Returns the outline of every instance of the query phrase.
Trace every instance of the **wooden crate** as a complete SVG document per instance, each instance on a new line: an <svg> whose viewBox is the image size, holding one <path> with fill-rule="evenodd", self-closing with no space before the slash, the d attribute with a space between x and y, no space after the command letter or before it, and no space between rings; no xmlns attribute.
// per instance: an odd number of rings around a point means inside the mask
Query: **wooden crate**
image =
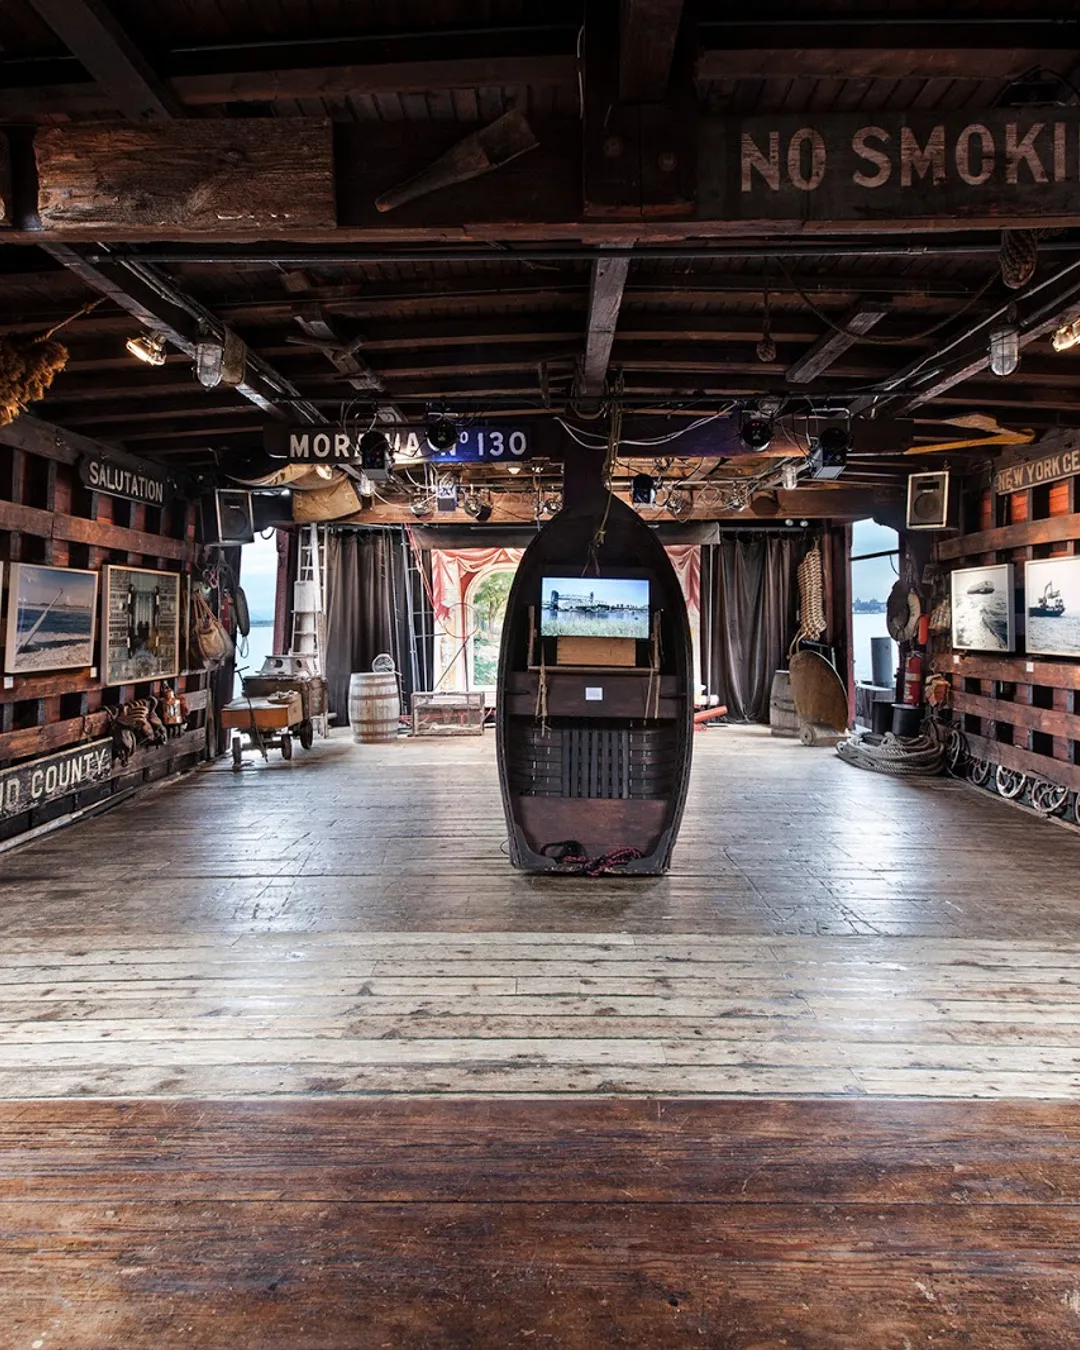
<svg viewBox="0 0 1080 1350"><path fill-rule="evenodd" d="M417 691L412 694L412 728L414 736L483 735L485 715L484 696L483 691L451 692L433 692Z"/></svg>

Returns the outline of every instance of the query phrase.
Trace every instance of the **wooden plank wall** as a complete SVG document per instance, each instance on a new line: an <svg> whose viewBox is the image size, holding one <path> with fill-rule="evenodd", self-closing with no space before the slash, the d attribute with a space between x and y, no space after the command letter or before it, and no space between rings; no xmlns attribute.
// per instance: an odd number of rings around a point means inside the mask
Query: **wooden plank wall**
<svg viewBox="0 0 1080 1350"><path fill-rule="evenodd" d="M0 561L35 563L101 570L107 562L190 573L198 552L195 504L179 496L162 508L133 503L90 490L80 482L77 470L78 448L35 436L30 450L9 439L0 445ZM117 687L105 687L95 667L5 678L0 689L0 770L106 734L108 707L161 692L165 682L151 681ZM186 731L163 747L139 748L126 766L114 765L113 778L0 823L0 839L7 839L111 795L193 765L205 756L209 696L207 672L187 669L170 683L186 698L190 713Z"/></svg>
<svg viewBox="0 0 1080 1350"><path fill-rule="evenodd" d="M1080 663L1069 659L1025 655L1022 634L1018 632L1017 652L1007 656L939 651L934 660L934 670L950 678L953 715L977 757L1080 791ZM1022 589L1024 564L1030 560L1073 555L1080 549L1080 490L1077 476L998 497L986 486L965 497L963 513L968 532L938 544L938 557L956 568L1011 561L1016 565L1016 586ZM1020 614L1026 614L1027 596L1024 590Z"/></svg>

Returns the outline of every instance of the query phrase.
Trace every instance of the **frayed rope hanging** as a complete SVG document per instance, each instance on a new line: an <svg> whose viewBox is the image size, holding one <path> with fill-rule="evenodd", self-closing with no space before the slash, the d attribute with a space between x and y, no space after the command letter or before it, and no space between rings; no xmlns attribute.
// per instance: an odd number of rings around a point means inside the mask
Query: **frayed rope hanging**
<svg viewBox="0 0 1080 1350"><path fill-rule="evenodd" d="M798 566L797 577L800 600L800 627L793 646L802 640L815 641L826 631L827 623L824 608L824 582L822 556L816 541Z"/></svg>
<svg viewBox="0 0 1080 1350"><path fill-rule="evenodd" d="M9 425L33 403L41 399L51 386L56 375L63 370L69 358L68 349L52 336L59 328L95 308L102 301L96 300L82 307L78 312L41 334L26 338L0 337L0 426Z"/></svg>
<svg viewBox="0 0 1080 1350"><path fill-rule="evenodd" d="M1000 253L1001 275L1005 285L1014 290L1022 289L1032 279L1037 265L1039 232L1035 230L1017 230L1007 229L1002 231Z"/></svg>

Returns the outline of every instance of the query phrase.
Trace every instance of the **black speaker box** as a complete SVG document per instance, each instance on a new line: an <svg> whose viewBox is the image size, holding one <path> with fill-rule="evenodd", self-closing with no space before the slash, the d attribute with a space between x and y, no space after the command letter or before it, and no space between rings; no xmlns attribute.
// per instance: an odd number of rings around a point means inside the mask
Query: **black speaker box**
<svg viewBox="0 0 1080 1350"><path fill-rule="evenodd" d="M202 499L203 543L230 546L254 542L252 495L249 491L236 489L220 489Z"/></svg>
<svg viewBox="0 0 1080 1350"><path fill-rule="evenodd" d="M950 527L950 475L948 470L910 474L908 481L908 492L906 518L906 527L910 530L942 530Z"/></svg>

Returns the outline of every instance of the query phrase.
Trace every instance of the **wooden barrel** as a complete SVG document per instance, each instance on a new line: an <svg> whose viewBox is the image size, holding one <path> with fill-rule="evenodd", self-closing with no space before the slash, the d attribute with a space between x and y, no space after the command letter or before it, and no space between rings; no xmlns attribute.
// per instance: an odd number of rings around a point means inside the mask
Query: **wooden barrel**
<svg viewBox="0 0 1080 1350"><path fill-rule="evenodd" d="M349 718L354 741L360 743L388 742L397 740L400 717L400 701L397 675L393 673L359 672L351 674L349 690Z"/></svg>
<svg viewBox="0 0 1080 1350"><path fill-rule="evenodd" d="M770 698L770 729L773 736L795 738L799 736L800 728L790 684L790 675L787 669L775 671L772 683Z"/></svg>

